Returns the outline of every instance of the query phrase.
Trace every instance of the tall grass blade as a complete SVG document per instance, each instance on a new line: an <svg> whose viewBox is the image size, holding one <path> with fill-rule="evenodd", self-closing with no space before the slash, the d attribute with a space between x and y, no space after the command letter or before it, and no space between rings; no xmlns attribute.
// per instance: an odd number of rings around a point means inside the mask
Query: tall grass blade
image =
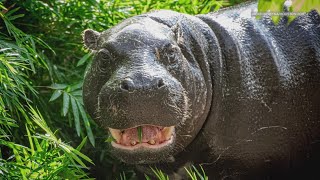
<svg viewBox="0 0 320 180"><path fill-rule="evenodd" d="M68 93L64 92L63 95L63 116L66 116L68 112L70 101L70 95L69 97Z"/></svg>
<svg viewBox="0 0 320 180"><path fill-rule="evenodd" d="M82 118L84 122L84 123L87 133L90 143L94 146L95 146L95 140L91 129L89 120L83 107L79 102L77 102L78 108L80 112Z"/></svg>
<svg viewBox="0 0 320 180"><path fill-rule="evenodd" d="M79 135L80 137L81 128L80 123L79 112L77 104L75 99L73 98L75 97L71 97L71 101L72 109L74 117L75 125L78 137Z"/></svg>

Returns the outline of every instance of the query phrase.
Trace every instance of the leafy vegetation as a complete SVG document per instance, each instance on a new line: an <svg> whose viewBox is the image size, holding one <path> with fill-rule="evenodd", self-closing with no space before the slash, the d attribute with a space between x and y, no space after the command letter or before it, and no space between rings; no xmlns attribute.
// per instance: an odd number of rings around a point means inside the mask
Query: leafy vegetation
<svg viewBox="0 0 320 180"><path fill-rule="evenodd" d="M292 13L294 14L288 16L289 21L287 22L290 22L299 15L295 14L296 13L306 13L312 10L316 10L320 13L320 4L318 0L259 0L258 7L258 11L261 13L283 13L285 8L287 13ZM275 23L278 23L283 15L271 15L272 18ZM287 6L287 8L284 7Z"/></svg>
<svg viewBox="0 0 320 180"><path fill-rule="evenodd" d="M156 168L155 169L151 167L150 167L153 173L154 173L158 180L169 180L169 179L168 175L165 174L160 170ZM146 180L151 180L151 178L147 175L145 175Z"/></svg>
<svg viewBox="0 0 320 180"><path fill-rule="evenodd" d="M6 33L0 33L0 128L0 175L1 179L60 179L64 178L77 179L88 176L82 169L87 167L83 161L93 163L88 157L80 152L80 150L86 141L85 137L76 150L69 145L62 142L50 129L41 114L35 107L39 106L38 102L40 93L36 88L33 78L39 71L46 70L48 66L43 54L36 48L39 46L50 51L53 51L48 45L38 38L25 33L13 25L12 21L23 16L20 14L13 14L19 9L13 9L9 11L1 5L1 11L0 16L4 25L3 27Z"/></svg>
<svg viewBox="0 0 320 180"><path fill-rule="evenodd" d="M157 9L169 9L190 14L206 13L242 2L241 0L198 0L194 1L180 0L133 0L90 0L86 1L74 0L57 1L51 0L42 1L6 0L0 3L0 179L81 179L93 176L105 179L124 179L134 177L131 166L126 166L110 157L105 141L107 134L96 125L85 112L82 99L82 91L83 75L88 65L90 65L92 54L83 47L81 35L84 30L89 28L101 31L108 29L126 18ZM284 1L259 0L259 10L262 12L275 9L282 10ZM208 179L203 170L199 171L194 167L186 170L191 178ZM319 10L319 4L315 0L311 0L299 6L301 11L307 11L313 7ZM169 179L159 169L152 169L159 179ZM290 11L294 11L298 1L294 1Z"/></svg>
<svg viewBox="0 0 320 180"><path fill-rule="evenodd" d="M208 180L208 177L205 172L203 168L201 167L203 166L200 166L201 172L199 172L199 171L196 167L192 165L192 167L188 170L186 167L185 169L192 180L197 180L199 176L200 180Z"/></svg>

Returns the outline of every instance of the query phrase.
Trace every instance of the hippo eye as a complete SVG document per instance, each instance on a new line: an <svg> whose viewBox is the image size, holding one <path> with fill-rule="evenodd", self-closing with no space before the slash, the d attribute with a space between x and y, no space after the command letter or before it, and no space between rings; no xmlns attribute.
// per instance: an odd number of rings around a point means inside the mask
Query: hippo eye
<svg viewBox="0 0 320 180"><path fill-rule="evenodd" d="M168 43L164 45L162 49L165 51L167 52L165 53L172 54L176 51L175 50L176 46L171 43Z"/></svg>
<svg viewBox="0 0 320 180"><path fill-rule="evenodd" d="M109 51L105 49L103 49L99 51L97 56L98 64L98 69L103 72L107 71L108 67L109 69L111 64L112 58L112 57Z"/></svg>
<svg viewBox="0 0 320 180"><path fill-rule="evenodd" d="M103 49L99 51L99 58L102 60L107 60L111 58L111 55L109 51L105 49Z"/></svg>

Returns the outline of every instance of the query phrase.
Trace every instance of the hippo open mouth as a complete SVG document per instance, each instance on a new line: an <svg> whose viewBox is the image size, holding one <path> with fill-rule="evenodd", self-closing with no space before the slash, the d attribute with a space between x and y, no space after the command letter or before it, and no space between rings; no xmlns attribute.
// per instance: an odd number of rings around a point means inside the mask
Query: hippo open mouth
<svg viewBox="0 0 320 180"><path fill-rule="evenodd" d="M114 139L115 140L111 143L113 147L121 149L129 150L133 150L141 148L155 149L159 149L166 146L170 145L173 141L174 137L174 126L166 127L162 126L148 125L142 125L135 127L121 130L119 129L115 129L109 128L109 130L111 134Z"/></svg>

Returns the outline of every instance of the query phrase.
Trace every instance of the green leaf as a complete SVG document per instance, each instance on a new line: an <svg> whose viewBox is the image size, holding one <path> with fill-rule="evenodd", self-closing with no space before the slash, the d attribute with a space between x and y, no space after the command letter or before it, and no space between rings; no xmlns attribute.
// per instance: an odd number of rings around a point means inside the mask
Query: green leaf
<svg viewBox="0 0 320 180"><path fill-rule="evenodd" d="M75 100L72 96L71 101L71 103L74 117L76 130L77 131L77 135L80 136L81 129L79 117L79 113L77 105Z"/></svg>
<svg viewBox="0 0 320 180"><path fill-rule="evenodd" d="M87 116L85 111L82 105L77 101L78 108L80 112L82 119L83 119L86 130L90 143L94 146L95 146L95 141L90 125L90 123Z"/></svg>
<svg viewBox="0 0 320 180"><path fill-rule="evenodd" d="M8 20L12 21L18 18L24 17L24 14L17 14L19 15L15 15L8 17Z"/></svg>
<svg viewBox="0 0 320 180"><path fill-rule="evenodd" d="M20 9L20 7L18 7L13 9L12 9L6 13L6 16L9 17Z"/></svg>
<svg viewBox="0 0 320 180"><path fill-rule="evenodd" d="M126 176L124 171L122 171L122 173L120 175L120 180L127 180Z"/></svg>
<svg viewBox="0 0 320 180"><path fill-rule="evenodd" d="M297 0L292 2L293 11L296 12L308 12L312 10L317 10L319 14L320 12L320 5L319 0L301 0L297 1Z"/></svg>
<svg viewBox="0 0 320 180"><path fill-rule="evenodd" d="M201 180L207 180L208 178L205 173L201 165L199 165L202 171L202 174L199 172L197 168L193 165L192 164L192 168L196 173Z"/></svg>
<svg viewBox="0 0 320 180"><path fill-rule="evenodd" d="M69 157L70 155L72 159L73 159L79 164L83 167L87 167L86 166L83 162L79 157L72 153L73 151L70 153L68 153Z"/></svg>
<svg viewBox="0 0 320 180"><path fill-rule="evenodd" d="M115 141L115 140L112 135L109 135L107 139L106 138L105 142L110 143Z"/></svg>
<svg viewBox="0 0 320 180"><path fill-rule="evenodd" d="M7 10L4 6L0 3L0 9Z"/></svg>
<svg viewBox="0 0 320 180"><path fill-rule="evenodd" d="M147 175L145 173L145 176L146 180L151 180L151 178Z"/></svg>
<svg viewBox="0 0 320 180"><path fill-rule="evenodd" d="M276 0L278 1L272 0L259 0L258 5L258 12L263 13L278 13L283 12L283 5L286 0ZM271 17L274 23L275 21L276 25L279 21L281 16L277 15L272 15Z"/></svg>
<svg viewBox="0 0 320 180"><path fill-rule="evenodd" d="M154 168L150 167L151 169L158 179L159 180L169 180L169 179L168 175L165 175L162 171L157 168L153 169Z"/></svg>
<svg viewBox="0 0 320 180"><path fill-rule="evenodd" d="M142 131L142 127L140 126L138 127L137 127L139 142L140 144L142 142L142 138L143 134Z"/></svg>
<svg viewBox="0 0 320 180"><path fill-rule="evenodd" d="M83 159L92 164L94 164L92 160L87 156L82 153L76 149L74 149L72 148L71 152L79 156Z"/></svg>
<svg viewBox="0 0 320 180"><path fill-rule="evenodd" d="M77 91L73 91L70 93L74 96L81 96L82 98L82 90L75 90Z"/></svg>
<svg viewBox="0 0 320 180"><path fill-rule="evenodd" d="M63 95L63 116L67 116L66 115L68 112L68 110L70 102L70 95L69 97L68 93L64 92Z"/></svg>
<svg viewBox="0 0 320 180"><path fill-rule="evenodd" d="M81 141L80 145L77 145L79 146L75 149L79 151L80 151L87 141L87 137L85 137L84 139L83 137L82 143Z"/></svg>
<svg viewBox="0 0 320 180"><path fill-rule="evenodd" d="M49 101L50 102L55 100L61 96L62 92L61 90L55 90L51 97Z"/></svg>
<svg viewBox="0 0 320 180"><path fill-rule="evenodd" d="M78 61L77 66L77 67L82 65L91 57L92 53L89 53L85 55Z"/></svg>
<svg viewBox="0 0 320 180"><path fill-rule="evenodd" d="M72 91L82 88L83 85L83 81L80 82L75 84L71 86L70 87L70 91Z"/></svg>
<svg viewBox="0 0 320 180"><path fill-rule="evenodd" d="M32 137L30 133L29 129L27 125L25 125L27 133L27 134L29 141L31 153L31 155L34 155L34 149L35 151L34 147L34 144L32 140Z"/></svg>
<svg viewBox="0 0 320 180"><path fill-rule="evenodd" d="M36 151L39 152L43 151L43 150L37 138L34 138L34 143L36 147Z"/></svg>
<svg viewBox="0 0 320 180"><path fill-rule="evenodd" d="M184 168L189 176L192 180L197 180L197 178L195 172L192 171L192 169L188 170L188 168L184 167Z"/></svg>
<svg viewBox="0 0 320 180"><path fill-rule="evenodd" d="M205 172L202 166L203 165L199 165L201 169L202 173L202 177L204 177L204 180L208 180L208 177Z"/></svg>
<svg viewBox="0 0 320 180"><path fill-rule="evenodd" d="M56 83L52 85L51 84L50 88L55 89L64 89L68 86L65 84L58 84Z"/></svg>

